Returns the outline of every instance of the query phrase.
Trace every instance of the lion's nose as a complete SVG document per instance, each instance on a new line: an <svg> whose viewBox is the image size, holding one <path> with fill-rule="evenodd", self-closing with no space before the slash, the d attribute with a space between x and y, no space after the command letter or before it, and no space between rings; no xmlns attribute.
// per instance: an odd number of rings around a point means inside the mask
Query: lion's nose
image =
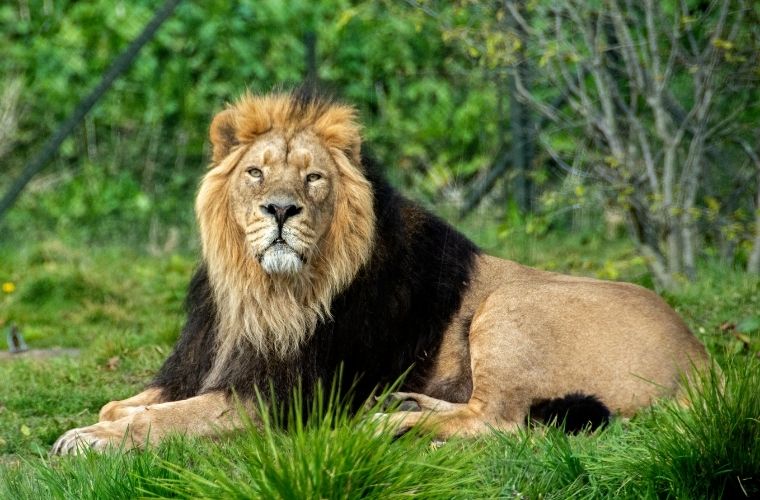
<svg viewBox="0 0 760 500"><path fill-rule="evenodd" d="M302 207L297 206L292 204L288 205L280 205L271 203L261 207L267 214L273 215L278 225L282 226L288 218L296 215L302 211Z"/></svg>

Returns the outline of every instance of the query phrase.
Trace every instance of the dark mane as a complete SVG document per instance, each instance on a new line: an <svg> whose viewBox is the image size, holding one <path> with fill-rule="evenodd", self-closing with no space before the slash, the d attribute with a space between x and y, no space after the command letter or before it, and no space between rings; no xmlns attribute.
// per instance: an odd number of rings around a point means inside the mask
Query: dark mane
<svg viewBox="0 0 760 500"><path fill-rule="evenodd" d="M289 104L287 116L290 121L298 123L309 112L319 115L323 114L329 109L337 103L333 94L320 87L305 83L289 91Z"/></svg>
<svg viewBox="0 0 760 500"><path fill-rule="evenodd" d="M278 400L285 402L300 379L307 398L317 380L321 379L329 384L342 363L344 390L356 380L355 399L360 401L369 396L375 387L392 383L413 365L405 385L408 390L420 390L438 350L444 331L459 307L471 275L478 250L470 241L446 223L402 196L385 181L371 161L365 160L366 175L373 188L375 213L377 218L375 249L369 263L361 270L348 288L334 299L331 307L332 319L320 324L298 355L289 360L267 359L250 349L239 351L229 364L224 382L207 390L233 390L241 396L252 395L257 387L267 394L271 385ZM173 352L166 361L151 385L163 389L166 397L175 400L191 397L200 391L206 374L212 365L216 315L205 267L202 263L194 275L187 300L188 320Z"/></svg>

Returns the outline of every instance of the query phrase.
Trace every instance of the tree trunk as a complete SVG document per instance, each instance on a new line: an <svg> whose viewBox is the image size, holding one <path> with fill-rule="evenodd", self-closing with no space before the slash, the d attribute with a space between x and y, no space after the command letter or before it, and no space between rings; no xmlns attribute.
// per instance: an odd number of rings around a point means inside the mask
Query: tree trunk
<svg viewBox="0 0 760 500"><path fill-rule="evenodd" d="M671 290L676 288L676 282L673 276L669 271L666 258L662 252L655 228L656 223L649 218L648 213L642 202L632 199L627 218L629 233L639 252L645 259L648 268L652 274L657 288Z"/></svg>
<svg viewBox="0 0 760 500"><path fill-rule="evenodd" d="M668 290L672 290L676 288L676 282L671 273L669 273L666 267L664 259L659 255L650 247L647 245L638 245L639 253L645 258L647 265L655 280L656 285L660 288Z"/></svg>
<svg viewBox="0 0 760 500"><path fill-rule="evenodd" d="M753 274L760 274L760 157L754 149L749 144L744 141L739 141L740 145L751 160L755 167L757 176L757 190L755 208L755 235L752 250L749 257L747 267L747 272Z"/></svg>
<svg viewBox="0 0 760 500"><path fill-rule="evenodd" d="M760 168L758 171L758 181L756 201L755 212L755 236L751 254L750 254L747 266L747 273L760 274Z"/></svg>
<svg viewBox="0 0 760 500"><path fill-rule="evenodd" d="M305 65L306 73L304 81L309 85L317 85L319 80L318 73L316 49L317 39L316 33L313 31L307 31L304 36L305 58Z"/></svg>
<svg viewBox="0 0 760 500"><path fill-rule="evenodd" d="M698 235L694 213L699 182L702 172L703 165L701 157L702 153L702 140L701 136L693 141L700 141L692 143L692 149L690 153L693 168L689 169L690 173L687 177L684 188L685 193L685 197L682 208L683 212L680 217L681 229L682 263L684 272L689 280L693 280L696 276L696 263L695 246Z"/></svg>
<svg viewBox="0 0 760 500"><path fill-rule="evenodd" d="M682 247L681 242L682 228L678 217L674 215L667 216L668 221L667 226L667 249L668 271L670 275L675 275L681 272L681 256L682 258L681 249Z"/></svg>
<svg viewBox="0 0 760 500"><path fill-rule="evenodd" d="M533 151L530 112L526 104L519 98L516 80L518 77L523 85L529 88L530 84L527 65L523 56L523 51L517 51L518 60L512 65L507 76L507 82L509 102L510 128L512 141L511 162L515 170L514 189L514 194L517 204L521 211L528 212L532 210L532 183L530 177L530 169ZM508 28L525 44L526 37L523 29L514 17L509 15L506 20ZM523 11L522 4L518 2L517 7Z"/></svg>
<svg viewBox="0 0 760 500"><path fill-rule="evenodd" d="M696 234L694 228L694 222L692 216L688 214L685 214L682 219L682 238L683 264L683 269L687 277L691 280L696 277L695 246L695 242Z"/></svg>

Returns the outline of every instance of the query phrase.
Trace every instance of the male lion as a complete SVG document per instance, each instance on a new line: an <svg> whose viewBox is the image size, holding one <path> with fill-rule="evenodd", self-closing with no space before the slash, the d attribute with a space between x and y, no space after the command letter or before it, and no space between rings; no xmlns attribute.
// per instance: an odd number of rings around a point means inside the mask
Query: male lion
<svg viewBox="0 0 760 500"><path fill-rule="evenodd" d="M393 382L411 367L398 398L416 404L418 410L379 414L401 432L417 424L441 436L476 435L492 428L509 431L524 425L529 414L563 415L575 409L599 425L608 411L627 416L659 397L676 394L685 371L706 364L706 351L672 309L653 293L638 286L545 272L486 255L453 228L394 191L360 155L360 130L354 108L301 91L260 96L246 95L214 118L210 130L214 161L201 183L196 203L204 258L191 281L187 302L188 320L172 353L144 393L103 406L98 424L65 432L54 445L53 453L73 454L86 447L101 451L109 445L140 446L176 432L203 436L243 426L236 400L255 418L254 396L258 388L284 403L299 380L307 398L319 380L330 380L342 364L345 385L353 384L357 402Z"/></svg>

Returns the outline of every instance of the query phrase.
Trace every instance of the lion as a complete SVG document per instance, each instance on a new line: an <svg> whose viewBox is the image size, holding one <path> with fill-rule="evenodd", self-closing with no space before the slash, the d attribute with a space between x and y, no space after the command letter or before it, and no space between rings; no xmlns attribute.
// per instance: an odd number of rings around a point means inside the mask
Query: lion
<svg viewBox="0 0 760 500"><path fill-rule="evenodd" d="M510 432L529 424L532 418L567 418L568 426L603 425L609 415L629 416L661 397L682 395L684 376L707 363L706 351L677 314L656 293L635 285L545 272L485 254L452 227L394 190L383 178L377 165L362 157L361 134L355 108L311 92L297 91L256 95L248 93L215 116L211 124L212 162L201 182L195 205L202 244L202 260L190 282L186 305L188 318L173 351L144 391L126 400L109 402L100 411L98 424L66 431L53 445L54 454L70 454L122 445L126 449L157 443L171 433L211 436L241 428L256 415L258 390L284 403L297 385L308 398L320 381L328 381L341 369L344 389L351 387L356 401L366 400L407 374L394 398L407 404L403 408L373 415L400 433L417 426L443 439L455 436L476 436L492 430Z"/></svg>

